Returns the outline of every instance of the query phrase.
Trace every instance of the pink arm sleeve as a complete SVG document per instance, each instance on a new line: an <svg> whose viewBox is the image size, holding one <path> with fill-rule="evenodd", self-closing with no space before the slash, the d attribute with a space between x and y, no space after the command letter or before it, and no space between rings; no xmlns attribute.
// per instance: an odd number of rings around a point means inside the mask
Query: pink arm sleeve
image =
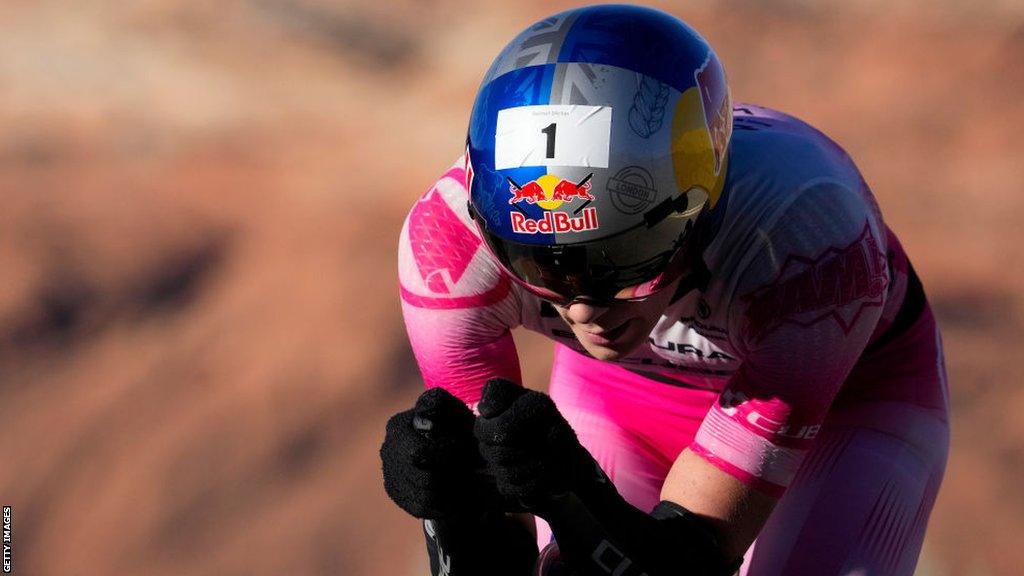
<svg viewBox="0 0 1024 576"><path fill-rule="evenodd" d="M493 259L468 216L464 169L460 160L414 205L405 222L400 236L398 262L403 315L410 342L427 387L443 387L471 406L479 401L482 388L487 379L501 377L521 383L518 358L510 330L520 323L519 302L510 280Z"/></svg>
<svg viewBox="0 0 1024 576"><path fill-rule="evenodd" d="M730 312L730 331L738 350L742 352L743 365L706 416L691 448L715 465L762 492L777 496L784 492L813 441L841 385L858 360L878 322L890 279L885 257L884 230L870 203L856 193L836 184L820 184L807 189L781 215L756 246L737 280Z"/></svg>

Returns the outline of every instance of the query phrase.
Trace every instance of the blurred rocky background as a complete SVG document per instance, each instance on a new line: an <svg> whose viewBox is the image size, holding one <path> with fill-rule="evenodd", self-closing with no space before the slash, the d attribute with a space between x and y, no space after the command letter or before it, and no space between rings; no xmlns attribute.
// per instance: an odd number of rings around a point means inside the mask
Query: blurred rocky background
<svg viewBox="0 0 1024 576"><path fill-rule="evenodd" d="M405 575L426 573L420 526L385 500L376 456L387 416L410 403L421 388L399 315L394 253L400 223L411 204L461 152L469 106L488 62L521 27L569 3L315 0L82 0L5 0L0 3L0 503L13 506L15 575ZM804 118L838 140L858 162L924 281L944 329L955 415L953 454L929 530L921 576L1014 576L1023 567L1024 365L1017 354L1024 339L1024 176L1020 139L1024 126L1024 3L1005 1L694 1L658 4L692 23L718 48L737 99L772 106ZM543 388L550 354L545 343L519 333L529 382Z"/></svg>

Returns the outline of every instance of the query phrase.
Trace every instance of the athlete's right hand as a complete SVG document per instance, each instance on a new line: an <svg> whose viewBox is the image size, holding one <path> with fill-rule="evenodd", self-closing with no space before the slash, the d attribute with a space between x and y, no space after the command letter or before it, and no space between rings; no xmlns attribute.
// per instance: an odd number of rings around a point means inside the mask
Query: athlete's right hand
<svg viewBox="0 0 1024 576"><path fill-rule="evenodd" d="M422 393L413 409L395 414L387 423L385 439L380 451L385 489L393 501L406 512L418 518L445 519L480 513L497 504L497 489L480 472L483 466L473 431L475 417L465 404L441 388L433 388Z"/></svg>

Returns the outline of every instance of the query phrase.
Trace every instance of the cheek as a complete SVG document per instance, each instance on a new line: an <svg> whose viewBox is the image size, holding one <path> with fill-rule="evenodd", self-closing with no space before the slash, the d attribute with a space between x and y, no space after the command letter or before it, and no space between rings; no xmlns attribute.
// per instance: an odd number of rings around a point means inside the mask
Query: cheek
<svg viewBox="0 0 1024 576"><path fill-rule="evenodd" d="M635 329L643 336L647 336L654 327L660 320L664 314L668 298L663 301L651 301L643 302L644 307L633 311L634 320L637 325Z"/></svg>
<svg viewBox="0 0 1024 576"><path fill-rule="evenodd" d="M647 342L650 335L651 325L647 323L641 318L634 318L628 331L621 336L614 348L620 355L626 355L632 353Z"/></svg>
<svg viewBox="0 0 1024 576"><path fill-rule="evenodd" d="M635 326L633 328L638 337L643 336L643 337L648 336L660 317L660 313L649 313L635 319L634 322Z"/></svg>
<svg viewBox="0 0 1024 576"><path fill-rule="evenodd" d="M653 325L663 314L668 303L668 297L649 300L641 303L640 306L633 312L636 316Z"/></svg>

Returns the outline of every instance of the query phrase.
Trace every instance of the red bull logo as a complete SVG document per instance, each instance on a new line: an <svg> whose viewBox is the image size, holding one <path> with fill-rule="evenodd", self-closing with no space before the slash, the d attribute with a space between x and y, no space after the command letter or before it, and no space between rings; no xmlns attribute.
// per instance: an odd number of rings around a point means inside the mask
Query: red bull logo
<svg viewBox="0 0 1024 576"><path fill-rule="evenodd" d="M695 79L700 91L705 121L710 137L715 159L715 175L720 173L726 149L732 130L731 104L724 73L718 61L710 56L701 68L695 72Z"/></svg>
<svg viewBox="0 0 1024 576"><path fill-rule="evenodd" d="M593 202L594 198L590 193L592 173L578 183L574 183L549 174L546 174L522 186L509 179L510 191L513 196L509 201L510 205L525 201L530 204L536 204L547 210L555 210L565 202L571 202L577 199Z"/></svg>
<svg viewBox="0 0 1024 576"><path fill-rule="evenodd" d="M513 232L526 234L579 232L598 229L598 221L596 208L585 206L595 199L590 193L592 173L577 183L548 174L521 186L509 179L511 197L508 204L513 205L522 202L538 205L547 211L542 219L533 219L518 211L510 213ZM577 200L585 201L577 217L563 212L549 212L560 207L565 203L571 203Z"/></svg>

